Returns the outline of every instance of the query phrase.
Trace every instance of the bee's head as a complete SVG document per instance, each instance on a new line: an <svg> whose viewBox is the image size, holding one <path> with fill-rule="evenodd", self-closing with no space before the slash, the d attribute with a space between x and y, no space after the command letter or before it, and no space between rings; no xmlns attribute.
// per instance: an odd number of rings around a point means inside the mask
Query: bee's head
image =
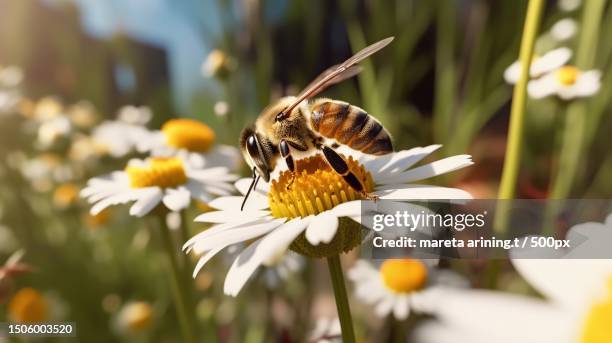
<svg viewBox="0 0 612 343"><path fill-rule="evenodd" d="M248 165L253 169L268 183L270 179L270 174L273 168L273 162L276 151L277 148L266 138L258 133L251 127L243 129L240 138L240 145L243 156Z"/></svg>

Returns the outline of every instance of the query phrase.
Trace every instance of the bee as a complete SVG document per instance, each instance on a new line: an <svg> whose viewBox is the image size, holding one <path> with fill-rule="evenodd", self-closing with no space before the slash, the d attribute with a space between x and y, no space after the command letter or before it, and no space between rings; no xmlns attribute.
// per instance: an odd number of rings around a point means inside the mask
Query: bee
<svg viewBox="0 0 612 343"><path fill-rule="evenodd" d="M364 48L342 63L326 69L297 95L282 98L264 109L251 127L247 127L242 131L239 144L243 155L251 169L253 180L241 206L242 210L250 193L261 177L267 182L278 158L283 158L289 171L295 176L295 165L293 155L307 154L313 151L320 151L326 161L335 172L342 176L349 186L369 199L377 198L368 194L359 179L350 171L345 159L333 149L341 144L370 155L383 155L393 151L391 138L387 130L373 117L364 110L349 103L325 98L311 99L330 86L357 75L361 70L358 63L388 45L394 38L389 37ZM293 183L292 178L287 187Z"/></svg>

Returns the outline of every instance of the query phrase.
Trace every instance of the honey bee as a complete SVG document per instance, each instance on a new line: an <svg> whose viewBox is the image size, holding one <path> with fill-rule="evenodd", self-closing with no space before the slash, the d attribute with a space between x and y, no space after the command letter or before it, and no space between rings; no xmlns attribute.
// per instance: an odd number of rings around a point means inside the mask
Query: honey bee
<svg viewBox="0 0 612 343"><path fill-rule="evenodd" d="M321 151L325 160L335 172L342 176L349 186L369 199L377 198L367 193L359 179L350 171L345 159L333 149L342 144L366 154L383 155L393 151L391 137L386 129L363 109L345 102L325 98L311 99L330 86L357 75L361 70L358 63L388 45L394 38L390 37L364 48L342 63L326 69L297 95L282 98L265 108L256 120L254 125L243 130L240 137L240 145L243 156L252 170L253 180L241 206L243 208L250 193L261 177L267 182L279 156L283 158L289 171L295 174L295 166L293 155L304 154L314 151Z"/></svg>

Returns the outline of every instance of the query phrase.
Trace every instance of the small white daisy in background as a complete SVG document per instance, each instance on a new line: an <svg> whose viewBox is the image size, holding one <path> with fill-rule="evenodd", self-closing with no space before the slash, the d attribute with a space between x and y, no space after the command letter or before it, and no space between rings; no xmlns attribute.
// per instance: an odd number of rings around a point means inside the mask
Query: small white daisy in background
<svg viewBox="0 0 612 343"><path fill-rule="evenodd" d="M565 41L575 36L578 29L578 24L574 19L570 18L565 18L558 21L551 27L550 32L550 36L555 40L559 42Z"/></svg>
<svg viewBox="0 0 612 343"><path fill-rule="evenodd" d="M105 150L110 156L118 158L123 157L135 151L138 143L148 137L149 131L144 125L150 120L150 116L146 110L140 110L139 108L127 107L123 107L119 112L118 119L111 121L104 121L92 131L92 139L98 147Z"/></svg>
<svg viewBox="0 0 612 343"><path fill-rule="evenodd" d="M562 47L547 52L540 56L533 56L529 74L530 78L537 78L558 68L566 64L570 59L572 55L572 51L568 48ZM514 84L518 81L521 71L521 65L519 61L515 61L504 71L504 78L507 83Z"/></svg>
<svg viewBox="0 0 612 343"><path fill-rule="evenodd" d="M42 98L35 103L32 115L34 120L38 122L44 122L55 118L61 116L65 115L63 103L57 98L52 96L48 96Z"/></svg>
<svg viewBox="0 0 612 343"><path fill-rule="evenodd" d="M342 343L342 334L341 329L340 322L338 318L319 318L316 322L315 326L309 335L306 343Z"/></svg>
<svg viewBox="0 0 612 343"><path fill-rule="evenodd" d="M21 173L31 184L34 190L41 192L49 191L57 183L62 183L71 181L75 179L78 173L76 169L59 155L51 153L43 153L31 158L19 158L16 162Z"/></svg>
<svg viewBox="0 0 612 343"><path fill-rule="evenodd" d="M37 141L38 146L43 149L47 149L51 147L59 140L68 136L72 133L73 129L72 124L68 117L63 116L59 116L42 122L38 128Z"/></svg>
<svg viewBox="0 0 612 343"><path fill-rule="evenodd" d="M579 8L582 2L581 0L558 0L557 6L558 4L558 6L562 11L569 12L573 11Z"/></svg>
<svg viewBox="0 0 612 343"><path fill-rule="evenodd" d="M553 343L597 343L612 342L612 331L609 326L612 321L612 259L513 259L512 263L522 277L532 286L544 296L545 300L495 291L438 289L429 293L420 300L420 309L435 316L436 320L431 321L416 329L415 342L435 343L466 342L484 343L489 342L507 343L524 342ZM593 241L602 246L612 238L612 215L609 215L604 224L590 222L575 226L568 232L568 237L579 234L587 238L587 243ZM571 250L579 256L593 256L588 245L581 245Z"/></svg>
<svg viewBox="0 0 612 343"><path fill-rule="evenodd" d="M356 297L363 302L374 307L375 314L383 319L391 313L398 320L407 319L411 311L413 300L429 290L439 286L460 287L467 287L467 281L452 271L437 269L431 266L438 262L434 260L402 259L390 259L382 262L378 268L374 266L369 262L364 260L358 260L354 267L348 272L349 279L353 281Z"/></svg>
<svg viewBox="0 0 612 343"><path fill-rule="evenodd" d="M216 135L212 129L200 121L184 118L172 119L163 124L161 130L153 131L149 132L146 136L141 138L138 143L138 150L142 152L149 152L154 156L169 157L178 156L189 161L193 166L202 168L210 166L224 166L231 170L235 170L239 168L241 161L241 156L239 151L235 148L227 145L215 144Z"/></svg>
<svg viewBox="0 0 612 343"><path fill-rule="evenodd" d="M122 122L129 124L140 126L144 126L148 124L152 118L153 115L151 109L145 106L139 106L127 105L120 108L118 112L117 119Z"/></svg>
<svg viewBox="0 0 612 343"><path fill-rule="evenodd" d="M81 129L88 130L95 126L99 119L99 115L96 110L92 103L85 101L79 101L73 105L68 107L67 114L70 119L71 123L75 126Z"/></svg>
<svg viewBox="0 0 612 343"><path fill-rule="evenodd" d="M121 204L135 201L130 210L130 215L141 217L153 210L159 203L163 203L170 211L179 211L188 207L191 203L191 199L206 202L211 201L215 195L228 195L232 193L234 187L229 183L237 178L224 167L218 167L206 169L194 168L179 158L157 158L153 157L145 160L134 159L129 161L124 171L117 171L105 176L92 178L81 192L81 196L86 197L93 206L90 211L93 216L112 205Z"/></svg>
<svg viewBox="0 0 612 343"><path fill-rule="evenodd" d="M548 96L555 95L564 100L570 100L574 98L587 97L595 95L599 90L601 86L601 75L600 71L596 70L583 71L573 66L567 65L554 70L538 79L529 81L527 89L529 96L536 99L543 98Z"/></svg>
<svg viewBox="0 0 612 343"><path fill-rule="evenodd" d="M236 185L242 196L220 197L208 204L216 210L201 215L195 220L216 224L185 242L184 251L203 255L198 262L194 271L194 277L210 259L222 250L233 245L254 240L235 260L226 277L224 289L226 294L236 296L253 273L266 261L289 248L307 257L327 257L351 250L361 243L362 235L369 230L361 226L361 205L362 195L354 191L318 154L296 161L296 176L290 188L286 187L291 181L291 172L283 171L269 184L261 181L252 192L242 212L241 206L250 184L250 179L239 180ZM372 156L356 153L346 158L349 168L365 186L367 191L381 199L394 200L389 202L381 202L377 209L380 213L394 213L399 209L414 209L415 205L405 202L412 200L471 199L470 194L460 189L414 184L416 182L463 168L473 164L469 155L459 155L432 162L416 168L411 167L438 149L439 144L396 152L381 156Z"/></svg>

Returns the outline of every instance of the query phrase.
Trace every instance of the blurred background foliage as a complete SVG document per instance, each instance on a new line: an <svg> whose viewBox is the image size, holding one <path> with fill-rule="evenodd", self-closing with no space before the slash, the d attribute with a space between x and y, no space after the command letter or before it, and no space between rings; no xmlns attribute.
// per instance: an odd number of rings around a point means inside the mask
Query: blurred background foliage
<svg viewBox="0 0 612 343"><path fill-rule="evenodd" d="M112 0L0 0L0 66L16 65L24 71L21 93L34 102L51 94L67 105L88 100L101 118L112 119L119 108L128 104L149 106L154 114L151 127L156 128L170 117L193 117L214 127L219 141L235 145L240 130L252 121L271 100L297 92L321 71L380 38L395 36L393 44L364 63L361 76L329 89L324 95L363 107L391 130L397 149L443 143L442 155L470 153L477 165L441 182L464 188L480 198L494 198L503 162L511 89L503 80L504 69L517 59L526 1L420 1L190 0ZM26 284L44 291L65 320L77 320L81 342L135 341L176 341L175 324L156 250L144 249L158 239L143 223L126 216L125 209L114 210L100 223L87 216L85 203L59 209L53 199L58 183L39 191L10 164L17 149L30 159L49 153L32 146L33 136L20 130L15 118L1 117L0 127L0 208L2 261L18 248L25 248L27 261L35 271L19 278L13 288ZM307 330L307 322L269 328L259 312L262 308L275 308L265 316L280 317L292 306L298 309L290 318L305 318L308 314L305 292L316 292L297 280L282 289L279 300L258 289L239 300L222 297L215 271L225 269L215 264L196 281L197 311L204 330L226 341L256 341L273 333L282 341L293 341L295 332ZM571 197L608 198L612 192L612 159L609 140L612 80L612 6L605 7L594 66L603 72L602 91L588 102L586 139ZM545 198L558 162L566 103L555 98L529 101L524 149L517 198ZM120 306L132 299L149 301L156 323L145 335L127 336L112 328ZM121 163L107 157L91 168L86 166L69 181L79 187L88 177L116 169ZM541 31L546 32L558 19L568 17L579 20L579 11L560 12L556 1L548 1ZM535 49L541 53L562 44L575 47L575 38L559 44L542 34ZM225 111L219 111L219 101L225 104ZM313 277L309 266L305 278Z"/></svg>

